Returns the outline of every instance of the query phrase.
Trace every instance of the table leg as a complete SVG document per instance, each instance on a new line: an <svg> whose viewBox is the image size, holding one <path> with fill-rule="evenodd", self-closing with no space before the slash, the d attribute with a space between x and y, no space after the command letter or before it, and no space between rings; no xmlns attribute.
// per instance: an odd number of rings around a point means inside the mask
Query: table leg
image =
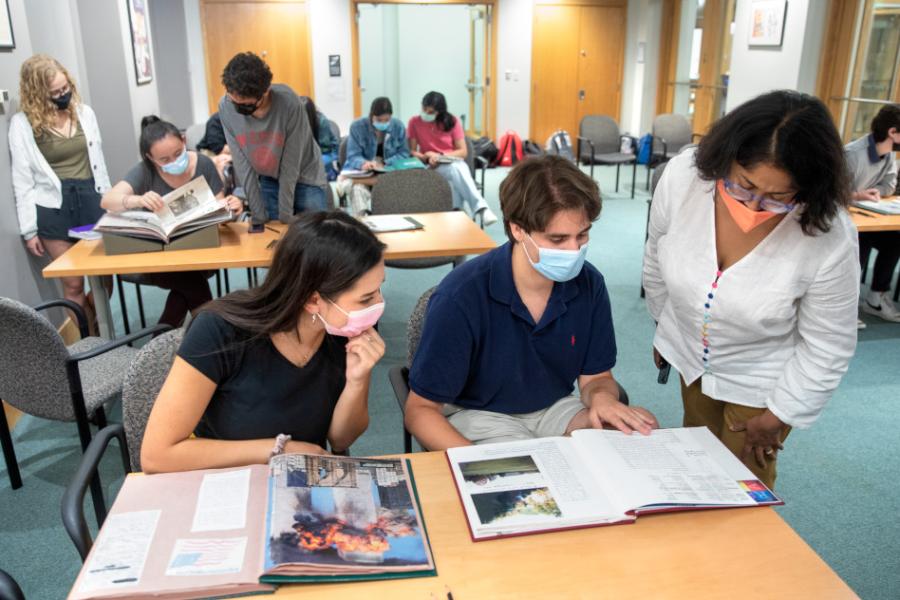
<svg viewBox="0 0 900 600"><path fill-rule="evenodd" d="M115 329L113 323L108 293L106 288L103 284L103 276L89 276L88 278L91 291L93 292L94 303L97 316L100 336L107 339L115 339Z"/></svg>

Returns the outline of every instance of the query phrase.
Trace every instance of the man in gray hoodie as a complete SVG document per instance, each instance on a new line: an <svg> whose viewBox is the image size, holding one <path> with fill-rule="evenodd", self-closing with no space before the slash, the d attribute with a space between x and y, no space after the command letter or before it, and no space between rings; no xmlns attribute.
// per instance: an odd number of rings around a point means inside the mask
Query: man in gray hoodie
<svg viewBox="0 0 900 600"><path fill-rule="evenodd" d="M897 169L894 153L900 151L900 105L884 105L872 120L871 133L844 146L852 184L852 200L878 200L893 193L897 185ZM872 247L878 252L874 266L870 289L862 303L862 311L893 322L900 322L900 312L890 299L891 278L900 258L900 231L859 233L860 261L867 261Z"/></svg>
<svg viewBox="0 0 900 600"><path fill-rule="evenodd" d="M219 113L228 145L232 153L237 183L243 187L250 209L253 223L257 224L276 219L288 223L296 213L308 210L327 210L325 188L327 182L318 146L311 130L303 102L291 88L282 84L272 84L272 72L260 57L250 52L243 52L234 56L225 67L221 78L227 94L219 102Z"/></svg>

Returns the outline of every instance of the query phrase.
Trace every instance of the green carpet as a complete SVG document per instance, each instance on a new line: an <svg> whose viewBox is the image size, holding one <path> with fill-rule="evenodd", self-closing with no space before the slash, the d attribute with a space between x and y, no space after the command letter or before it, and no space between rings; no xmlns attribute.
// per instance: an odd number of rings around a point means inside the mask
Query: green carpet
<svg viewBox="0 0 900 600"><path fill-rule="evenodd" d="M866 316L868 328L860 333L859 348L847 376L819 421L809 430L791 432L781 463L777 489L787 503L777 511L862 598L895 599L900 585L900 532L896 523L900 508L900 495L895 488L900 458L897 434L900 422L900 326ZM23 417L13 434L26 485L12 492L4 471L0 471L0 568L10 572L21 584L28 599L64 598L81 567L78 555L61 526L58 501L80 455L74 425ZM606 191L603 211L591 234L589 259L604 275L610 291L619 352L615 374L635 402L655 412L662 426L680 426L681 412L676 376L665 386L658 385L651 359L652 324L639 293L647 193L641 189L643 172L639 172L638 196L632 200L624 187L618 194ZM371 423L367 432L352 446L354 456L402 452L401 416L387 378L389 366L406 363L406 319L421 292L438 283L449 270L448 266L424 271L388 270L384 292L388 306L379 328L387 343L387 354L374 371L370 402ZM122 471L115 452L109 453L102 469L108 497L114 497ZM161 310L165 292L143 287L147 318L153 323ZM488 171L487 194L489 203L498 214L497 190L504 170ZM735 544L752 544L765 553L768 541L747 530L745 539L735 540ZM604 190L613 190L614 170L607 168L596 173ZM131 321L137 326L137 307L132 286L126 285ZM247 283L243 270L231 273L232 290ZM506 240L500 222L487 230L499 242ZM112 306L121 331L120 306L115 299ZM747 582L735 582L735 590L753 589Z"/></svg>

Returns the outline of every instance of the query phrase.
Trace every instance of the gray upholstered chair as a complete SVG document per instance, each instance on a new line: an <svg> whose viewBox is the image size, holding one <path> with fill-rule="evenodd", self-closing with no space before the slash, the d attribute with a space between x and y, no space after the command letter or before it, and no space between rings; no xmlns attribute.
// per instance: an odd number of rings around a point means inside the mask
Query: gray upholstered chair
<svg viewBox="0 0 900 600"><path fill-rule="evenodd" d="M690 121L685 116L677 114L660 114L654 118L651 131L652 139L652 146L650 158L647 167L647 187L652 193L650 181L651 171L657 166L666 162L679 153L685 147L692 144L699 135L693 133Z"/></svg>
<svg viewBox="0 0 900 600"><path fill-rule="evenodd" d="M484 184L486 171L488 164L487 160L480 156L476 155L473 140L467 136L465 138L467 151L466 162L477 189L484 195Z"/></svg>
<svg viewBox="0 0 900 600"><path fill-rule="evenodd" d="M341 138L341 133L340 128L337 123L333 120L328 119L329 128L332 134L335 139L340 140Z"/></svg>
<svg viewBox="0 0 900 600"><path fill-rule="evenodd" d="M114 438L118 440L127 472L141 470L140 453L145 428L154 403L166 379L183 336L185 329L179 328L157 337L144 346L133 359L125 374L122 390L123 424L110 425L99 431L85 452L79 467L64 493L61 506L64 527L84 560L91 547L92 541L83 510L83 500L88 483L94 475L107 446ZM106 508L102 506L103 515Z"/></svg>
<svg viewBox="0 0 900 600"><path fill-rule="evenodd" d="M621 153L621 144L623 139L629 139L632 147L636 152L638 140L632 136L620 134L619 126L611 117L600 115L589 115L582 118L579 128L576 153L577 164L585 163L590 165L590 174L592 178L594 165L616 166L616 192L618 192L620 171L621 165L633 165L632 195L633 199L636 176L636 155L632 153Z"/></svg>
<svg viewBox="0 0 900 600"><path fill-rule="evenodd" d="M336 171L340 172L343 168L346 161L348 141L348 136L342 137L339 145L337 165L335 167Z"/></svg>
<svg viewBox="0 0 900 600"><path fill-rule="evenodd" d="M90 419L100 428L107 426L104 405L115 401L121 393L125 370L138 350L126 346L142 337L165 331L169 327L158 325L112 341L87 336L87 321L80 306L68 300L49 301L33 308L10 298L0 298L0 398L24 413L52 420L76 422L82 450L86 450L91 440ZM66 307L75 314L83 339L67 347L54 326L36 311L53 307ZM9 474L14 489L22 485L9 431L5 428L0 431L3 442ZM102 505L102 489L96 476L91 485L96 505Z"/></svg>
<svg viewBox="0 0 900 600"><path fill-rule="evenodd" d="M375 215L384 214L402 214L453 211L452 194L449 182L431 169L410 169L381 174L372 189L371 213ZM449 264L456 266L464 261L465 256L391 260L386 261L387 266L410 269L428 268Z"/></svg>
<svg viewBox="0 0 900 600"><path fill-rule="evenodd" d="M405 406L409 393L409 387L408 382L410 369L422 335L428 303L437 286L425 291L420 297L410 315L407 328L407 339L408 343L407 362L405 366L395 365L389 369L389 379L401 412L401 417L405 417ZM403 422L403 431L404 453L412 453L412 436ZM620 401L625 404L629 404L629 396L621 384L617 382Z"/></svg>

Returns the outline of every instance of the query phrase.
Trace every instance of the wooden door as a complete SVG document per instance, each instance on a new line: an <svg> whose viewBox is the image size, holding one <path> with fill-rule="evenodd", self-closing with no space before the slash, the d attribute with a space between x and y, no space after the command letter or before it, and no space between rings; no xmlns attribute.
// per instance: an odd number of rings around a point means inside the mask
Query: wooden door
<svg viewBox="0 0 900 600"><path fill-rule="evenodd" d="M577 96L578 84L579 19L581 7L560 5L537 5L534 9L530 126L530 138L542 146L554 131L565 128L573 137L577 136L578 102Z"/></svg>
<svg viewBox="0 0 900 600"><path fill-rule="evenodd" d="M313 96L313 84L307 8L305 1L266 2L219 0L201 0L201 18L203 29L206 64L208 98L210 113L217 112L219 100L225 92L220 79L224 67L235 54L245 51L255 52L265 60L273 72L273 82L287 84L299 95Z"/></svg>
<svg viewBox="0 0 900 600"><path fill-rule="evenodd" d="M579 38L578 77L579 96L577 121L588 115L605 115L611 117L618 122L620 109L625 45L625 11L620 7L582 6L581 11ZM577 123L573 130L569 130L571 135L577 135Z"/></svg>
<svg viewBox="0 0 900 600"><path fill-rule="evenodd" d="M564 129L575 139L581 118L586 115L597 114L608 115L618 122L621 102L621 86L624 61L625 6L606 2L598 5L537 4L534 10L530 138L542 145L555 130Z"/></svg>

